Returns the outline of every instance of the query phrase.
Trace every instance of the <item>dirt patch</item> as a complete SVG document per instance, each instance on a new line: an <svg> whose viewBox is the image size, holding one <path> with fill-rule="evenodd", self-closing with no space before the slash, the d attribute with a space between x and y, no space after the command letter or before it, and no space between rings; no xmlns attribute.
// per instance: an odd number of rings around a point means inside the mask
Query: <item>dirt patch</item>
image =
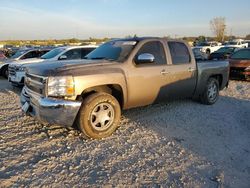
<svg viewBox="0 0 250 188"><path fill-rule="evenodd" d="M0 95L0 183L1 187L15 186L13 187L28 186L33 187L42 185L54 187L91 186L101 186L105 185L118 186L129 186L198 187L249 187L250 183L250 103L250 83L232 81L227 89L221 92L221 96L218 102L212 106L206 106L189 100L177 101L166 104L161 104L124 111L121 126L112 137L100 140L85 140L81 133L74 129L68 129L55 126L48 126L42 125L33 119L22 114L19 104L18 90L14 92L9 88L1 86Z"/></svg>

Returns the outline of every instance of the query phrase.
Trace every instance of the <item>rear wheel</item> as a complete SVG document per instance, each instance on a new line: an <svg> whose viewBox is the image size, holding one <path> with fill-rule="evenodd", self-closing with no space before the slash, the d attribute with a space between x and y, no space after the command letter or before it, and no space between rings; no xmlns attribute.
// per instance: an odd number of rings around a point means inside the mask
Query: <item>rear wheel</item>
<svg viewBox="0 0 250 188"><path fill-rule="evenodd" d="M84 100L76 121L78 127L87 137L97 139L104 138L109 136L116 130L119 125L121 113L121 111L119 103L113 96L105 93L96 93L89 96Z"/></svg>
<svg viewBox="0 0 250 188"><path fill-rule="evenodd" d="M205 89L203 93L200 98L201 102L201 103L205 104L210 105L214 104L218 99L219 95L219 83L217 79L215 78L209 78L207 82L206 88Z"/></svg>

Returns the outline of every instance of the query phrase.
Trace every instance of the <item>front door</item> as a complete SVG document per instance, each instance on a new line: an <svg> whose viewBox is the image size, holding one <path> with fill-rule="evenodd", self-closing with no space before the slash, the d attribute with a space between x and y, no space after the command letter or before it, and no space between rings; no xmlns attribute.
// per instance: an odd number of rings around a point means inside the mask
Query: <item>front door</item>
<svg viewBox="0 0 250 188"><path fill-rule="evenodd" d="M159 96L161 88L168 84L168 80L167 80L165 75L167 66L167 62L164 48L163 44L159 41L149 41L142 45L136 54L134 58L135 59L142 54L149 54L153 55L155 59L153 63L136 63L136 61L133 61L133 67L129 69L128 76L128 108L139 106L142 106L154 103L157 99L159 101L164 99L164 96Z"/></svg>

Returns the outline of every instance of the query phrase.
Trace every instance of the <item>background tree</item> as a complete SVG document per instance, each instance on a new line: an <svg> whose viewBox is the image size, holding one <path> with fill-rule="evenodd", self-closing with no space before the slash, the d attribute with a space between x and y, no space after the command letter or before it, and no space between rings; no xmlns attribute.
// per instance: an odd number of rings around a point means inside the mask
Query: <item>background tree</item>
<svg viewBox="0 0 250 188"><path fill-rule="evenodd" d="M196 39L198 43L205 42L206 41L206 37L204 36L200 36Z"/></svg>
<svg viewBox="0 0 250 188"><path fill-rule="evenodd" d="M224 38L226 31L226 21L224 17L215 17L217 18L213 18L210 22L210 26L212 31L215 35L217 40L221 42L225 41L224 40Z"/></svg>
<svg viewBox="0 0 250 188"><path fill-rule="evenodd" d="M245 39L248 40L250 40L250 34L246 35Z"/></svg>

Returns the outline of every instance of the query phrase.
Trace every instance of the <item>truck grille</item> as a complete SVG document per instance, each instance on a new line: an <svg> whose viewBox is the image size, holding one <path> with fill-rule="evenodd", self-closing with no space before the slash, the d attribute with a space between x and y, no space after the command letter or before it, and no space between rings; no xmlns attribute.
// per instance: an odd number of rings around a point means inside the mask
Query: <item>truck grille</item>
<svg viewBox="0 0 250 188"><path fill-rule="evenodd" d="M47 78L45 77L40 76L26 73L25 80L25 86L32 91L33 91L39 94L44 95L46 94L46 86Z"/></svg>
<svg viewBox="0 0 250 188"><path fill-rule="evenodd" d="M9 75L15 76L16 74L16 70L17 70L16 66L9 66L8 71L9 69Z"/></svg>

